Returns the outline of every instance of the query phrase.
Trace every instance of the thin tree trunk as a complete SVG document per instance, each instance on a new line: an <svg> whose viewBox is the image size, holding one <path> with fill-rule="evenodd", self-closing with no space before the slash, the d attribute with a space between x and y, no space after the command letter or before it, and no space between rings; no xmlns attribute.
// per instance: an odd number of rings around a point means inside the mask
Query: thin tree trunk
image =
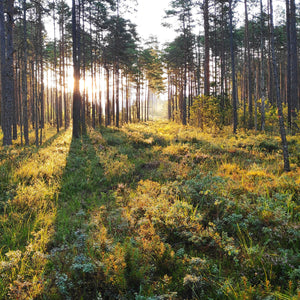
<svg viewBox="0 0 300 300"><path fill-rule="evenodd" d="M109 90L109 82L110 76L109 67L106 67L106 102L105 121L105 125L108 126L110 125L110 107Z"/></svg>
<svg viewBox="0 0 300 300"><path fill-rule="evenodd" d="M44 119L44 68L43 57L41 54L40 61L40 74L41 82L40 99L40 105L41 109L40 116L41 117L40 124L40 144L42 144L42 134L44 127L45 120Z"/></svg>
<svg viewBox="0 0 300 300"><path fill-rule="evenodd" d="M237 130L238 121L237 114L237 100L236 87L235 68L235 58L234 54L233 35L233 21L232 4L232 0L229 0L229 17L230 43L231 60L232 78L232 92L233 112L233 133L235 134Z"/></svg>
<svg viewBox="0 0 300 300"><path fill-rule="evenodd" d="M208 4L209 0L204 0L204 37L205 43L204 41L205 47L204 67L204 95L209 96L210 92L210 72L209 59L210 61L209 52L209 46L210 48L209 41L209 15Z"/></svg>
<svg viewBox="0 0 300 300"><path fill-rule="evenodd" d="M115 68L115 66L113 66L112 75L112 105L111 109L112 119L112 124L115 125L115 71L116 73Z"/></svg>
<svg viewBox="0 0 300 300"><path fill-rule="evenodd" d="M292 131L293 135L297 129L298 130L296 121L297 119L297 115L296 110L299 109L300 103L299 105L298 84L298 62L297 45L297 41L296 18L296 13L295 0L290 0L290 43L291 65L291 115Z"/></svg>
<svg viewBox="0 0 300 300"><path fill-rule="evenodd" d="M55 102L56 120L56 125L57 133L58 133L60 128L59 115L59 104L58 93L57 74L57 58L56 39L56 29L55 14L55 10L56 6L55 5L55 1L53 1L53 21L54 39L54 67L55 85Z"/></svg>
<svg viewBox="0 0 300 300"><path fill-rule="evenodd" d="M116 100L116 127L119 127L119 64L117 61L116 70L116 75L115 73L116 79L116 97L115 102Z"/></svg>
<svg viewBox="0 0 300 300"><path fill-rule="evenodd" d="M171 120L172 114L171 110L172 92L171 79L171 75L169 71L168 73L168 79L167 77L168 81L168 120ZM149 89L148 91L148 101L149 99Z"/></svg>
<svg viewBox="0 0 300 300"><path fill-rule="evenodd" d="M19 111L19 116L20 132L21 146L23 146L23 125L22 100L22 93L21 89L22 87L22 83L21 79L22 73L21 68L22 70L21 64L22 66L22 52L19 56L18 54L18 74L17 78L18 82L18 93Z"/></svg>
<svg viewBox="0 0 300 300"><path fill-rule="evenodd" d="M261 59L260 78L261 80L260 85L261 91L260 89L261 95L261 130L264 131L265 129L265 82L264 71L265 67L264 58L264 47L265 43L263 31L264 24L263 15L263 7L262 0L260 0L260 18L261 16L260 25L260 35L261 33L260 40L260 51Z"/></svg>
<svg viewBox="0 0 300 300"><path fill-rule="evenodd" d="M256 132L258 128L258 121L257 108L257 104L259 97L259 68L258 64L259 63L255 64L255 74L256 76L255 81L256 91L255 95L254 112L254 126ZM259 58L259 54L258 52L258 56Z"/></svg>
<svg viewBox="0 0 300 300"><path fill-rule="evenodd" d="M88 104L86 88L86 83L85 85L86 77L86 54L85 56L86 51L86 47L85 34L82 35L82 46L80 50L80 54L82 49L82 58L79 60L82 60L82 77L84 85L83 86L83 90L81 100L82 101L81 106L81 129L83 134L87 133L86 132L86 115L90 113L87 111L86 106ZM80 6L81 10L82 22L82 30L83 34L85 31L85 10L84 12L85 4L85 0L81 0L81 4ZM79 21L80 23L80 19L79 17Z"/></svg>
<svg viewBox="0 0 300 300"><path fill-rule="evenodd" d="M61 40L62 45L61 50L62 48L61 58L62 56L62 64L63 82L63 90L64 108L64 113L65 131L69 126L69 117L68 104L66 92L66 77L65 58L65 35L64 31L65 25L64 18L63 16L63 20L61 28L61 32L62 42Z"/></svg>
<svg viewBox="0 0 300 300"><path fill-rule="evenodd" d="M17 140L17 127L18 103L17 98L18 100L17 93L17 69L14 68L14 65L13 67L13 99L12 118L12 131L13 133L12 138L13 140ZM13 60L14 62L14 57Z"/></svg>
<svg viewBox="0 0 300 300"><path fill-rule="evenodd" d="M12 130L13 114L14 92L14 80L13 57L13 26L14 0L7 0L6 5L7 16L6 35L6 40L5 37L5 33L4 12L3 1L0 1L0 29L1 51L1 69L2 91L2 110L3 112L2 117L3 141L3 145L12 145Z"/></svg>
<svg viewBox="0 0 300 300"><path fill-rule="evenodd" d="M280 91L278 75L276 58L275 54L274 43L274 36L273 15L273 7L272 0L269 0L270 10L270 24L271 46L272 60L275 83L276 91L277 107L278 111L279 125L281 138L283 149L284 170L287 172L291 170L290 169L288 147L286 136L283 113L282 104L280 97Z"/></svg>
<svg viewBox="0 0 300 300"><path fill-rule="evenodd" d="M125 99L126 104L125 119L125 123L128 123L129 119L129 84L128 75L126 75L126 98L125 96L126 101Z"/></svg>
<svg viewBox="0 0 300 300"><path fill-rule="evenodd" d="M182 124L185 125L187 124L187 106L186 102L187 84L187 62L186 60L184 68L183 83L182 101L181 105L182 111Z"/></svg>
<svg viewBox="0 0 300 300"><path fill-rule="evenodd" d="M38 95L38 75L39 75L37 55L38 52L36 51L35 65L35 69L34 78L35 84L34 103L35 121L35 139L36 147L40 146L39 145L39 113L38 104L39 100Z"/></svg>
<svg viewBox="0 0 300 300"><path fill-rule="evenodd" d="M6 102L6 95L5 97L6 89L5 81L6 59L6 40L5 23L4 10L3 1L0 1L0 37L1 43L0 41L1 59L1 127L3 132L5 128L4 122L4 118L5 118L4 114Z"/></svg>
<svg viewBox="0 0 300 300"><path fill-rule="evenodd" d="M38 41L39 49L38 54L39 52L39 57L40 63L39 61L40 73L40 93L39 97L40 105L40 144L42 144L42 137L44 126L44 71L43 52L43 48L42 27L42 16L41 7L39 4L38 9L38 25L39 23L38 30Z"/></svg>
<svg viewBox="0 0 300 300"><path fill-rule="evenodd" d="M96 71L96 65L95 68L95 72L94 69L94 64L95 66L93 59L93 51L92 38L90 41L90 51L91 69L92 87L92 97L91 101L92 105L92 128L94 128L95 130L96 124L96 119L95 100L95 89ZM90 5L89 10L89 22L90 27L89 28L91 38L92 36L92 17L91 12L92 14L92 9Z"/></svg>
<svg viewBox="0 0 300 300"><path fill-rule="evenodd" d="M251 62L250 49L249 40L248 15L247 0L244 0L245 12L245 46L247 55L246 56L247 71L248 87L248 103L249 121L248 125L249 129L253 129L253 108L252 89L252 81Z"/></svg>
<svg viewBox="0 0 300 300"><path fill-rule="evenodd" d="M79 0L72 0L72 29L73 51L73 60L74 78L73 101L73 138L79 138L81 132L80 127L80 112L81 100L79 87L80 73L80 44L79 46L80 33L79 28L80 30L80 14L79 7L80 5Z"/></svg>
<svg viewBox="0 0 300 300"><path fill-rule="evenodd" d="M139 82L140 80L138 79L136 94L136 108L137 112L135 113L137 113L136 118L137 116L137 121L140 121L140 82Z"/></svg>

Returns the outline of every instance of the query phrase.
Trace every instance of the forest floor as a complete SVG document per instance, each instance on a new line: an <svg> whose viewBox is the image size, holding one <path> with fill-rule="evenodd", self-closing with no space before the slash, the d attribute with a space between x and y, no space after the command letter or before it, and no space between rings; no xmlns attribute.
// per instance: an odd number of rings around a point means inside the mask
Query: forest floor
<svg viewBox="0 0 300 300"><path fill-rule="evenodd" d="M72 140L71 129L55 134L54 129L47 129L44 144L40 147L15 145L11 147L0 147L0 299L228 299L300 299L300 232L299 228L300 210L300 136L288 137L292 172L283 173L283 162L279 137L268 135L241 132L235 135L226 132L215 134L201 132L197 129L161 121L127 125L121 128L88 129L88 133L80 139Z"/></svg>

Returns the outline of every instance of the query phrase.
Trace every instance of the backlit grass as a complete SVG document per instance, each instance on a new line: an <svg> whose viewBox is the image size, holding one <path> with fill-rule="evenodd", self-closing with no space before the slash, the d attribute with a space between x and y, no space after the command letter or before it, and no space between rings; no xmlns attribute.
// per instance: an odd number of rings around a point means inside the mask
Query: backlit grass
<svg viewBox="0 0 300 300"><path fill-rule="evenodd" d="M240 132L235 136L225 130L217 134L209 134L194 128L166 122L148 122L116 128L89 129L88 134L77 140L71 140L71 130L44 138L49 140L41 148L29 147L23 149L18 145L0 149L1 192L0 241L0 298L17 299L250 299L297 299L299 295L299 276L300 162L299 158L300 136L288 137L292 171L284 174L280 141L277 136Z"/></svg>
<svg viewBox="0 0 300 300"><path fill-rule="evenodd" d="M0 286L0 295L4 298L8 295L13 299L19 298L24 299L34 298L43 292L46 280L44 273L47 263L47 246L54 232L54 222L57 211L56 199L60 186L61 175L66 163L66 158L68 154L68 146L70 142L70 132L57 136L42 147L37 149L33 146L22 150L16 146L15 154L3 162L2 167L6 169L7 174L6 179L8 188L4 189L1 199L2 211L0 224L1 244L1 260L0 271L2 275ZM2 149L3 155L8 155L13 150Z"/></svg>

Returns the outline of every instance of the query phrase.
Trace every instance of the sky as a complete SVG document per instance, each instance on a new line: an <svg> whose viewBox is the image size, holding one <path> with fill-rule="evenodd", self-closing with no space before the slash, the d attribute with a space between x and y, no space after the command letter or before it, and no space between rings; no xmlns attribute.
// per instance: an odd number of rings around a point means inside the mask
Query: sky
<svg viewBox="0 0 300 300"><path fill-rule="evenodd" d="M141 39L142 44L148 40L150 36L156 36L158 41L161 46L168 42L172 42L176 37L177 33L176 33L174 28L167 28L162 26L162 23L171 20L164 20L165 10L170 8L170 4L171 0L137 0L136 11L123 17L131 19L132 23L137 24L137 31ZM235 21L239 24L243 24L244 20L244 8L242 3L234 14ZM274 12L278 14L282 13L282 8L278 8L279 2L282 7L282 0L274 0ZM248 11L257 13L259 8L260 7L253 7L249 6ZM50 26L49 34L52 39L53 37L52 26ZM72 7L72 0L67 0L68 4ZM266 0L263 0L265 8L266 8ZM274 17L275 21L276 21L277 17Z"/></svg>
<svg viewBox="0 0 300 300"><path fill-rule="evenodd" d="M163 18L165 15L165 11L168 7L171 0L137 0L137 12L136 12L124 17L131 19L133 23L137 25L137 29L139 36L145 41L152 35L157 37L158 41L162 44L166 42L171 42L176 36L174 29L170 29L162 27L161 23L164 22ZM72 0L67 0L68 4L72 7Z"/></svg>
<svg viewBox="0 0 300 300"><path fill-rule="evenodd" d="M165 15L164 11L168 8L170 0L138 0L138 3L136 17L137 18L133 17L133 23L137 24L137 30L140 36L144 39L148 39L152 35L157 36L159 42L162 43L167 42L171 42L175 38L176 34L172 28L170 29L162 27L161 23L164 22L163 18Z"/></svg>

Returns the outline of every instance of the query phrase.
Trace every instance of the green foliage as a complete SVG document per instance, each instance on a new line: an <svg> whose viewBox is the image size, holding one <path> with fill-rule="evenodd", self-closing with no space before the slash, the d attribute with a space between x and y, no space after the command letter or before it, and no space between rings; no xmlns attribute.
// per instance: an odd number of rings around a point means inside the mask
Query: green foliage
<svg viewBox="0 0 300 300"><path fill-rule="evenodd" d="M222 127L231 123L232 108L231 107L229 98L220 95L218 96L199 96L194 98L192 107L191 108L191 125L199 127L202 129L221 129Z"/></svg>
<svg viewBox="0 0 300 300"><path fill-rule="evenodd" d="M165 86L163 80L163 66L161 56L157 49L150 48L144 50L141 56L142 61L144 65L144 67L146 71L146 77L149 83L149 87L154 93L159 94L165 91Z"/></svg>
<svg viewBox="0 0 300 300"><path fill-rule="evenodd" d="M2 172L6 174L0 181L4 189L1 193L2 209L0 217L1 250L0 261L0 297L6 299L27 299L34 298L57 299L292 299L297 299L299 292L299 231L300 211L299 202L300 188L298 152L300 145L299 136L288 137L293 170L287 174L282 172L280 137L263 134L256 135L240 131L235 136L224 131L217 133L206 133L194 127L183 127L174 123L159 122L127 125L120 129L112 128L92 129L80 139L71 141L71 130L56 136L38 150L14 147L10 150L4 148L0 149Z"/></svg>
<svg viewBox="0 0 300 300"><path fill-rule="evenodd" d="M265 131L269 133L274 133L279 132L279 127L277 107L276 104L272 104L269 99L265 99ZM288 124L288 108L287 104L283 103L283 116L287 130L288 132L292 133L299 132L300 124L300 118L299 113L296 109L296 118L292 120L292 125ZM247 124L249 123L249 117L248 106L246 103L245 107L241 105L238 110L238 118L240 123L239 128L247 128ZM262 100L258 98L257 103L257 112L256 110L257 118L257 130L261 130L262 115L261 110L262 112Z"/></svg>

